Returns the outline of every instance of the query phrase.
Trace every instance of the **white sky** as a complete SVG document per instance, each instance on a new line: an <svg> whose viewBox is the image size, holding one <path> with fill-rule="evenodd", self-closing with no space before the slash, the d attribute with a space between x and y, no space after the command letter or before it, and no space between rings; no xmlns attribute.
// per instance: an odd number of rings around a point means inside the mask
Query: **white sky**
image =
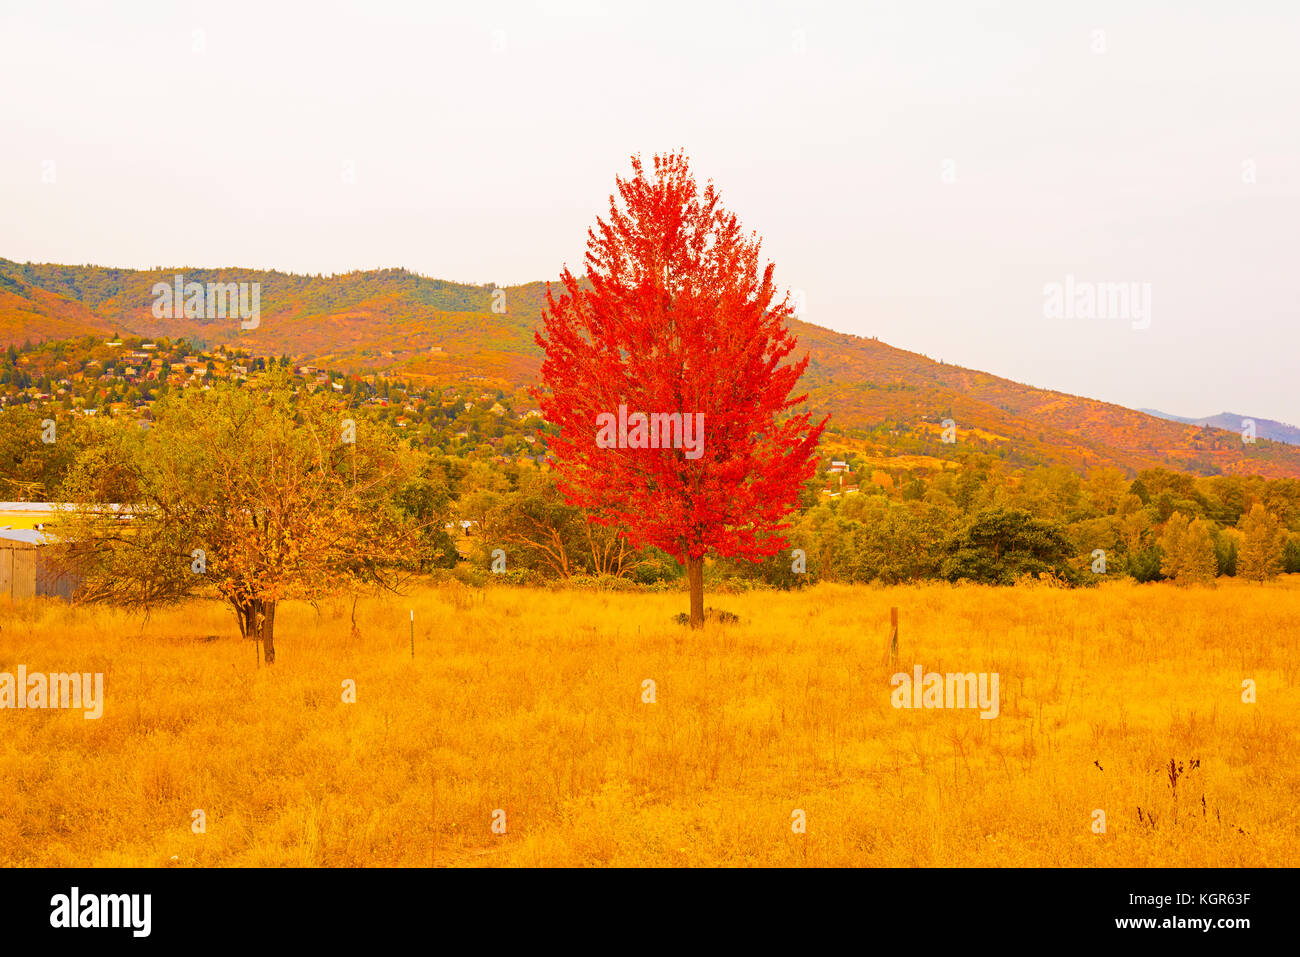
<svg viewBox="0 0 1300 957"><path fill-rule="evenodd" d="M760 231L780 282L805 291L809 321L1039 386L1192 416L1227 411L1300 423L1300 3L1214 2L724 4L563 0L535 3L76 3L0 0L0 257L121 266L241 266L316 273L401 265L443 279L513 283L555 277L564 262L580 268L586 234L632 154L687 148L700 178L713 178L746 226ZM1118 319L1044 319L1044 283L1078 281L1151 283L1151 328Z"/></svg>

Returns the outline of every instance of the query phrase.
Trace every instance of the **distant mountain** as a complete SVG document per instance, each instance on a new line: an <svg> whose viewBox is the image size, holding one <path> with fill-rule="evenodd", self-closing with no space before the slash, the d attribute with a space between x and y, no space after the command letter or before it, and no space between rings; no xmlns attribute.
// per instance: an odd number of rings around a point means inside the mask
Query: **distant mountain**
<svg viewBox="0 0 1300 957"><path fill-rule="evenodd" d="M398 376L425 384L474 384L513 391L536 382L541 356L532 336L545 303L545 282L506 287L457 283L390 269L324 277L238 269L173 268L146 270L17 263L0 258L0 346L115 332L185 339L204 346L229 345L267 356L288 355L333 368ZM1115 466L1130 474L1145 468L1164 467L1200 474L1259 474L1268 477L1300 477L1300 449L1293 438L1269 441L1276 423L1256 419L1259 442L1242 443L1240 417L1224 416L1224 429L1168 417L1026 385L898 349L881 342L794 321L791 326L811 361L803 383L814 411L830 413L841 440L885 454L953 461L974 449L1014 466L1065 465L1078 470ZM238 318L155 318L153 289L156 283L172 284L177 274L199 283L259 282L261 320L255 329L241 329ZM942 442L944 419L956 422L957 443Z"/></svg>
<svg viewBox="0 0 1300 957"><path fill-rule="evenodd" d="M1160 418L1189 425L1204 426L1231 431L1242 434L1248 421L1254 421L1256 437L1300 446L1300 428L1289 424L1263 418L1224 412L1212 416L1196 419L1177 416L1153 409L1140 409L1144 413Z"/></svg>

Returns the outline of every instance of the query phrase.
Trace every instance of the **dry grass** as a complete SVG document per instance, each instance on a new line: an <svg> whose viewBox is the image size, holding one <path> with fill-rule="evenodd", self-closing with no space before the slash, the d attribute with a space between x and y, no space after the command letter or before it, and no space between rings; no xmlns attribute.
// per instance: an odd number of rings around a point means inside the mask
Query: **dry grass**
<svg viewBox="0 0 1300 957"><path fill-rule="evenodd" d="M222 605L199 602L142 620L122 612L37 602L0 610L0 670L104 671L107 699L102 720L86 721L79 712L0 711L0 865L1295 865L1300 862L1300 579L1253 587L1233 582L1194 590L1116 583L1092 590L821 586L805 593L708 596L710 604L739 613L742 622L694 634L671 623L684 596L429 587L407 600L361 602L359 640L351 637L350 603L284 606L277 620L279 662L261 669ZM890 706L889 675L915 663L937 671L995 671L1001 674L1001 717L982 721L974 711L897 711ZM901 658L896 670L882 659L891 604L901 608ZM407 613L416 609L416 659L410 659ZM1257 682L1258 704L1240 700L1244 678ZM191 810L206 812L207 833L191 833ZM794 809L807 812L807 834L790 829ZM1106 811L1107 833L1092 833L1093 809ZM341 702L343 680L356 681L356 704ZM657 703L642 703L644 679L657 682ZM489 828L497 808L506 811L506 834ZM1170 758L1185 767L1171 787Z"/></svg>

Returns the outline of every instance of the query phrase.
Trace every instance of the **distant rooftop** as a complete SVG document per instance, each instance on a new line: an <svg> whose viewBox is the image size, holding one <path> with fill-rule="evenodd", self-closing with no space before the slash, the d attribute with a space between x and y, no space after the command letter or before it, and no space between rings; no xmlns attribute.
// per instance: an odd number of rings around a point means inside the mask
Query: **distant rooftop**
<svg viewBox="0 0 1300 957"><path fill-rule="evenodd" d="M27 502L0 502L0 513L15 512L36 512L75 511L79 506L75 503ZM133 510L132 506L115 503L109 503L97 507L109 511L122 511L129 512Z"/></svg>

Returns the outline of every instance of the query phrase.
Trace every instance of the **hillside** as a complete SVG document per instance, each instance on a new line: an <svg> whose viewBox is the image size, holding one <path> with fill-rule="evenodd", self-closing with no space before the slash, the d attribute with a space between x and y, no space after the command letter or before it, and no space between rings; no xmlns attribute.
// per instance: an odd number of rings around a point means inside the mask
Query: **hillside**
<svg viewBox="0 0 1300 957"><path fill-rule="evenodd" d="M535 381L541 358L531 336L545 300L545 283L500 288L436 280L398 268L325 277L239 269L165 268L141 270L17 263L0 258L0 346L116 331L176 339L207 346L235 344L255 355L287 355L340 369L400 376L425 385L468 383L512 390ZM1300 477L1300 448L1260 436L1254 445L1244 445L1238 431L1174 421L1104 402L1026 386L993 375L940 362L869 339L795 321L793 329L812 359L805 380L812 409L832 413L833 434L864 449L954 459L974 449L1018 466L1059 464L1082 470L1110 465L1131 474L1148 467L1168 467L1200 474L1257 474L1269 477ZM171 284L179 272L187 281L260 283L260 321L255 329L241 329L239 319L155 318L154 283ZM950 417L958 425L956 444L941 442L942 422Z"/></svg>

